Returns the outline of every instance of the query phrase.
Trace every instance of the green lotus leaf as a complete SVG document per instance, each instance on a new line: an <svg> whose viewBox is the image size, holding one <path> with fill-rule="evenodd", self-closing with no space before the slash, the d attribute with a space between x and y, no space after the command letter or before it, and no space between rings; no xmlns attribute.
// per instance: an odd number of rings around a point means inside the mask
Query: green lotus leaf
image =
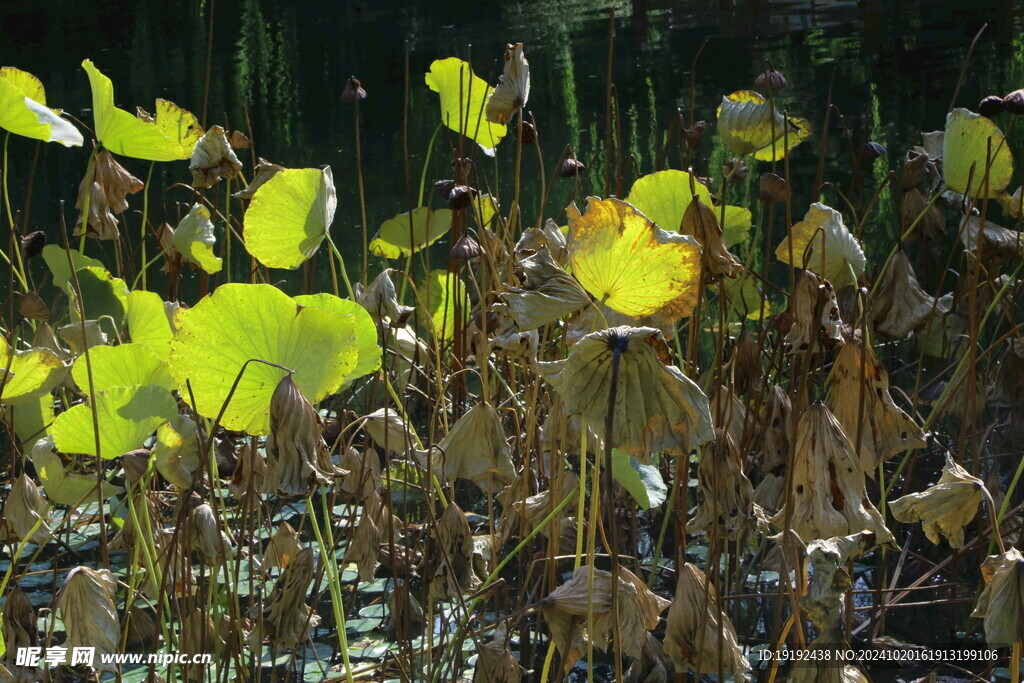
<svg viewBox="0 0 1024 683"><path fill-rule="evenodd" d="M434 61L425 77L425 81L429 88L440 95L441 122L449 128L476 142L488 156L494 156L494 149L507 132L507 125L488 122L484 115L485 106L493 91L492 87L473 73L469 64L461 59L452 57Z"/></svg>
<svg viewBox="0 0 1024 683"><path fill-rule="evenodd" d="M157 385L171 391L177 387L168 370L166 365L150 347L140 343L130 343L117 346L98 346L91 348L88 359L84 353L77 358L71 372L76 385L86 393L89 389L89 377L88 366L91 362L93 390L105 390L116 386Z"/></svg>
<svg viewBox="0 0 1024 683"><path fill-rule="evenodd" d="M422 280L418 289L422 302L426 305L430 329L435 338L447 341L453 338L456 325L456 307L460 309L464 326L468 321L470 303L465 284L460 278L443 270L431 270Z"/></svg>
<svg viewBox="0 0 1024 683"><path fill-rule="evenodd" d="M31 458L47 496L51 502L63 505L72 506L96 501L97 497L95 491L98 481L95 474L79 474L67 472L59 455L54 449L53 437L44 437L35 443L31 452ZM102 496L104 500L123 492L123 488L102 481Z"/></svg>
<svg viewBox="0 0 1024 683"><path fill-rule="evenodd" d="M285 169L276 173L255 192L244 218L244 236L246 247L253 256L267 267L295 269L314 254L327 234L334 217L337 204L336 191L330 166L323 169Z"/></svg>
<svg viewBox="0 0 1024 683"><path fill-rule="evenodd" d="M761 305L764 298L764 316L771 316L772 308L770 301L766 300L755 278L747 273L735 279L723 279L723 285L730 315L734 314L754 320L758 320L762 318Z"/></svg>
<svg viewBox="0 0 1024 683"><path fill-rule="evenodd" d="M0 126L11 133L46 142L58 142L65 146L82 146L84 137L75 126L60 116L61 112L45 106L45 93L41 82L31 74L12 67L2 67L0 71Z"/></svg>
<svg viewBox="0 0 1024 683"><path fill-rule="evenodd" d="M481 194L471 202L472 212L477 221L478 226L482 228L487 227L489 224L498 213L498 204L496 199L489 194Z"/></svg>
<svg viewBox="0 0 1024 683"><path fill-rule="evenodd" d="M193 114L169 101L157 98L155 117L141 117L115 107L112 82L87 59L81 63L88 75L91 87L96 137L101 144L115 154L151 161L169 161L189 159L196 144L202 135L202 130L197 119Z"/></svg>
<svg viewBox="0 0 1024 683"><path fill-rule="evenodd" d="M46 395L60 383L66 375L67 367L54 353L47 349L39 348L22 351L11 349L6 340L0 337L0 403L10 405L19 405L34 402Z"/></svg>
<svg viewBox="0 0 1024 683"><path fill-rule="evenodd" d="M198 427L190 417L183 415L178 415L158 428L156 440L151 453L155 468L167 481L181 489L186 489L192 485L193 477L201 462L201 452Z"/></svg>
<svg viewBox="0 0 1024 683"><path fill-rule="evenodd" d="M648 509L662 504L667 498L668 488L658 468L653 465L639 463L636 459L617 449L612 450L612 472L614 479L618 482L632 495L640 509Z"/></svg>
<svg viewBox="0 0 1024 683"><path fill-rule="evenodd" d="M435 210L425 206L417 208L410 212L401 213L383 222L369 246L370 252L377 256L392 259L410 255L432 244L448 232L451 226L453 213L449 208Z"/></svg>
<svg viewBox="0 0 1024 683"><path fill-rule="evenodd" d="M30 444L49 433L49 429L55 416L53 396L48 393L39 398L14 406L7 407L5 414L9 424L13 424L15 434L22 444Z"/></svg>
<svg viewBox="0 0 1024 683"><path fill-rule="evenodd" d="M105 459L112 459L142 446L145 440L163 423L177 415L177 405L169 390L155 385L113 387L95 393L95 406L99 427L99 439L100 455ZM79 403L57 417L51 430L56 447L62 452L92 455L97 455L92 409L87 403Z"/></svg>
<svg viewBox="0 0 1024 683"><path fill-rule="evenodd" d="M707 207L712 205L710 190L687 172L673 169L669 169L642 176L636 180L626 200L661 228L667 231L679 232L683 216L694 195L691 191L691 181L696 194Z"/></svg>
<svg viewBox="0 0 1024 683"><path fill-rule="evenodd" d="M726 204L724 216L725 220L722 226L724 243L727 248L746 242L752 222L752 214L748 209ZM720 216L721 206L714 207L716 216Z"/></svg>
<svg viewBox="0 0 1024 683"><path fill-rule="evenodd" d="M344 380L343 386L347 386L356 379L376 371L381 365L382 350L377 343L377 329L371 316L361 304L325 293L292 297L296 302L303 306L317 308L343 316L352 316L355 327L355 332L358 345L358 356L355 367Z"/></svg>
<svg viewBox="0 0 1024 683"><path fill-rule="evenodd" d="M54 285L70 293L71 271L68 261L67 250L57 245L50 244L43 247L41 254L44 261L52 273ZM98 260L84 255L78 250L70 249L71 263L76 271L85 267L92 267L105 268L104 264Z"/></svg>
<svg viewBox="0 0 1024 683"><path fill-rule="evenodd" d="M111 275L105 268L90 266L77 270L78 281L85 310L85 317L90 320L97 320L105 316L112 318L116 326L120 326L123 321L125 312L125 302L129 292L127 286L124 281ZM81 311L77 306L74 310L73 320L81 320Z"/></svg>
<svg viewBox="0 0 1024 683"><path fill-rule="evenodd" d="M125 300L125 317L131 342L143 344L152 349L160 360L166 361L169 357L171 340L173 335L165 304L157 293L141 290L129 292Z"/></svg>
<svg viewBox="0 0 1024 683"><path fill-rule="evenodd" d="M254 360L276 363L292 371L295 382L308 400L315 403L337 390L356 367L360 349L354 316L345 317L319 308L302 306L273 286L264 284L225 284L192 308L178 313L177 331L171 343L170 372L181 388L189 381L199 414L215 419L227 401L230 389L245 365L245 370L224 412L222 423L225 427L253 434L268 434L271 397L286 371Z"/></svg>
<svg viewBox="0 0 1024 683"><path fill-rule="evenodd" d="M1013 161L1011 152L999 127L988 118L958 107L947 115L945 133L943 137L943 174L946 185L955 192L976 197L995 197L1001 195L1012 179L1013 171ZM985 183L986 164L989 160L991 155L991 165L988 169L987 194Z"/></svg>
<svg viewBox="0 0 1024 683"><path fill-rule="evenodd" d="M717 111L719 134L724 144L738 156L753 155L757 160L768 161L785 158L787 152L809 137L811 132L809 122L801 118L786 117L757 92L747 90L735 92L725 96Z"/></svg>
<svg viewBox="0 0 1024 683"><path fill-rule="evenodd" d="M204 205L196 203L174 230L172 244L175 249L182 254L184 259L199 266L206 272L211 274L219 272L222 267L222 260L215 255L213 248L215 244L214 226L211 220L210 212Z"/></svg>

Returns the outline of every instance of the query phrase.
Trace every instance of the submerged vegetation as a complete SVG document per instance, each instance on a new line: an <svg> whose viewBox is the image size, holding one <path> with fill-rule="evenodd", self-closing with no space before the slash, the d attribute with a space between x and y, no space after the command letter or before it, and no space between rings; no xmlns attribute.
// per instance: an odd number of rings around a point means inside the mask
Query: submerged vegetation
<svg viewBox="0 0 1024 683"><path fill-rule="evenodd" d="M1024 363L1023 214L1010 132L1024 112L1024 91L984 99L975 112L952 104L944 125L904 151L851 143L849 188L830 181L822 141L835 134L830 105L788 101L785 76L769 65L752 86L679 111L640 163L621 134L625 109L608 74L604 144L588 150L546 138L544 120L530 113L531 81L525 47L508 45L502 74L479 74L460 57L439 58L406 83L436 93L438 124L417 170L406 153L408 196L394 198L394 215L372 231L362 174L360 105L372 94L354 77L337 97L350 112L356 152L347 167L286 168L256 155L249 134L212 124L164 99L137 114L118 107L113 83L89 59L82 63L92 91L92 121L74 123L51 106L38 79L13 67L0 70L0 125L7 133L2 181L9 239L1 254L11 284L0 346L3 459L0 678L27 681L119 676L122 680L563 680L668 681L696 677L866 681L900 660L904 677L1019 677L1024 607L1021 582ZM6 171L11 136L92 149L66 226L28 233ZM177 221L161 222L150 214L154 166L188 163L188 205ZM210 663L109 663L104 654L159 652L213 655ZM339 206L334 175L358 181L359 206ZM361 233L331 230L338 211L360 215ZM428 177L430 155L449 155L451 174ZM812 187L792 182L797 165L817 169ZM710 140L732 156L718 168L708 165ZM75 647L96 648L93 666L69 658ZM875 230L884 202L897 225ZM855 646L876 653L873 657L835 658ZM978 655L922 658L921 649ZM798 664L764 654L805 652ZM26 660L28 647L46 647L46 658Z"/></svg>

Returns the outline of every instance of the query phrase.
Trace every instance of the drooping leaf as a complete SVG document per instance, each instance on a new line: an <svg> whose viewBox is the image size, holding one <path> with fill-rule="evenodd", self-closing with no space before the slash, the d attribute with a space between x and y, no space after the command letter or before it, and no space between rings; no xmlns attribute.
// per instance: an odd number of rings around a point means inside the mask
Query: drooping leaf
<svg viewBox="0 0 1024 683"><path fill-rule="evenodd" d="M613 452L612 472L615 479L620 484L630 493L641 509L649 509L662 504L667 498L668 489L660 472L656 466L641 463L616 448Z"/></svg>
<svg viewBox="0 0 1024 683"><path fill-rule="evenodd" d="M486 104L493 90L485 81L474 74L469 64L461 59L453 57L434 61L424 79L429 88L440 95L441 122L449 128L477 142L485 154L494 156L494 149L507 132L507 125L488 122L484 115Z"/></svg>
<svg viewBox="0 0 1024 683"><path fill-rule="evenodd" d="M335 214L337 199L332 171L329 166L322 169L285 169L278 172L260 186L253 196L244 219L244 236L246 247L253 256L267 267L295 269L315 253L326 236Z"/></svg>
<svg viewBox="0 0 1024 683"><path fill-rule="evenodd" d="M116 386L157 385L169 390L177 388L168 371L166 362L161 360L151 348L141 343L130 343L117 346L98 346L91 349L87 359L84 353L77 358L71 372L75 383L86 393L89 389L89 363L91 362L91 372L94 390L105 390Z"/></svg>
<svg viewBox="0 0 1024 683"><path fill-rule="evenodd" d="M758 160L769 161L785 157L787 152L810 136L810 124L804 119L784 116L777 108L773 111L769 102L757 92L747 90L735 92L725 97L717 112L719 133L725 145L733 152L741 157L752 154Z"/></svg>
<svg viewBox="0 0 1024 683"><path fill-rule="evenodd" d="M855 285L859 276L865 271L866 258L860 244L845 225L839 212L821 203L812 203L803 220L792 226L788 236L776 249L776 257L784 263L790 263L790 251L794 262L790 265L799 268L805 268L825 278L837 289L847 285Z"/></svg>
<svg viewBox="0 0 1024 683"><path fill-rule="evenodd" d="M674 169L668 169L643 176L636 180L626 200L635 207L663 230L678 232L684 215L694 196L698 196L707 207L712 204L711 194L707 187L688 172Z"/></svg>
<svg viewBox="0 0 1024 683"><path fill-rule="evenodd" d="M453 214L450 209L441 209L435 210L425 206L417 208L410 212L401 213L383 222L369 246L370 252L374 255L392 259L410 255L432 244L450 231Z"/></svg>
<svg viewBox="0 0 1024 683"><path fill-rule="evenodd" d="M118 328L123 321L125 310L125 301L128 295L128 289L124 280L115 277L104 268L88 266L77 270L78 281L86 319L97 320L108 315ZM80 321L82 312L76 301L73 318ZM105 326L109 329L109 320Z"/></svg>
<svg viewBox="0 0 1024 683"><path fill-rule="evenodd" d="M0 71L0 127L14 134L47 142L58 142L65 146L82 146L83 136L74 125L60 116L61 112L45 106L45 93L41 82L33 75L12 67L2 67Z"/></svg>
<svg viewBox="0 0 1024 683"><path fill-rule="evenodd" d="M153 350L161 360L166 361L170 353L170 342L173 335L165 304L157 293L141 290L130 292L126 298L125 318L131 342L144 344Z"/></svg>
<svg viewBox="0 0 1024 683"><path fill-rule="evenodd" d="M589 197L586 212L583 216L573 205L568 208L570 227L570 256L573 274L590 294L614 310L633 317L658 314L669 322L689 315L698 297L701 249L694 238L663 230L629 204L613 198L603 200Z"/></svg>
<svg viewBox="0 0 1024 683"><path fill-rule="evenodd" d="M199 432L194 420L185 415L177 415L157 429L156 440L151 453L156 469L167 481L181 489L186 489L193 485L194 475L201 463L202 450L199 444Z"/></svg>
<svg viewBox="0 0 1024 683"><path fill-rule="evenodd" d="M34 402L50 392L64 379L67 369L61 360L52 352L43 348L38 348L21 351L12 349L4 338L0 335L0 404L17 405Z"/></svg>
<svg viewBox="0 0 1024 683"><path fill-rule="evenodd" d="M219 272L222 267L222 259L216 256L213 249L216 240L209 210L206 206L196 203L173 231L172 245L182 256L186 260L199 266L206 272L211 274Z"/></svg>
<svg viewBox="0 0 1024 683"><path fill-rule="evenodd" d="M486 107L486 117L489 122L500 124L505 124L509 122L516 112L523 108L528 100L530 88L530 79L529 66L524 56L522 43L508 44L504 58L504 69L498 85L488 99Z"/></svg>
<svg viewBox="0 0 1024 683"><path fill-rule="evenodd" d="M382 350L377 342L377 330L372 318L365 308L358 303L326 293L319 293L311 295L300 295L293 298L299 305L317 308L343 316L352 316L355 327L355 333L358 344L358 356L355 367L344 380L343 387L348 385L353 381L377 370L381 364Z"/></svg>
<svg viewBox="0 0 1024 683"><path fill-rule="evenodd" d="M178 329L171 343L170 370L180 387L190 380L199 414L211 418L217 417L239 372L246 368L221 420L225 427L255 434L266 434L269 429L269 410L272 395L286 371L263 363L247 361L256 359L278 364L293 371L296 384L311 402L317 402L338 389L357 365L359 346L354 319L313 307L303 307L273 286L262 284L225 284L192 308L179 313L177 320Z"/></svg>
<svg viewBox="0 0 1024 683"><path fill-rule="evenodd" d="M1009 184L1013 174L1013 161L1011 152L1001 130L991 119L958 107L947 115L945 133L943 137L943 174L946 185L955 192L976 197L995 197L1001 194ZM986 179L986 165L990 160L991 164L987 170L987 184Z"/></svg>
<svg viewBox="0 0 1024 683"><path fill-rule="evenodd" d="M49 433L49 429L54 419L55 415L53 396L48 393L37 399L7 407L5 415L7 420L13 422L14 432L23 445L29 444Z"/></svg>
<svg viewBox="0 0 1024 683"><path fill-rule="evenodd" d="M441 340L452 340L456 328L457 310L462 319L463 327L468 321L470 303L465 284L460 278L443 270L431 270L424 278L419 287L420 296L427 309L430 327L435 337Z"/></svg>
<svg viewBox="0 0 1024 683"><path fill-rule="evenodd" d="M728 309L731 313L754 320L759 320L762 316L762 300L764 317L772 314L772 306L765 296L754 277L747 273L737 278L724 280L723 282Z"/></svg>
<svg viewBox="0 0 1024 683"><path fill-rule="evenodd" d="M95 406L99 427L99 454L97 454L92 409L87 403L81 403L72 407L56 418L52 430L55 445L61 452L99 456L105 459L112 459L137 448L163 423L177 415L177 404L168 389L154 385L112 387L95 393Z"/></svg>
<svg viewBox="0 0 1024 683"><path fill-rule="evenodd" d="M950 548L961 548L964 543L964 530L976 516L984 494L984 483L965 470L947 452L945 464L938 482L922 492L909 494L888 503L896 520L903 522L921 522L926 536L932 543L938 545L942 535L949 539Z"/></svg>
<svg viewBox="0 0 1024 683"><path fill-rule="evenodd" d="M81 63L89 77L91 87L96 137L101 144L115 154L152 161L169 161L189 159L196 144L202 135L202 129L194 115L171 102L157 98L155 118L149 119L133 115L127 111L115 107L112 81L103 74L87 59Z"/></svg>
<svg viewBox="0 0 1024 683"><path fill-rule="evenodd" d="M41 254L52 274L54 285L68 292L71 291L69 284L71 280L71 268L68 263L67 250L55 244L51 244L43 247ZM103 269L105 265L99 260L83 255L79 250L70 249L71 263L76 271L86 267L95 267Z"/></svg>
<svg viewBox="0 0 1024 683"><path fill-rule="evenodd" d="M97 501L95 490L98 482L96 475L72 473L67 472L60 457L55 451L53 437L46 437L37 441L32 449L31 458L42 483L46 496L54 503L70 506ZM102 481L102 498L107 499L122 492L121 488L104 481Z"/></svg>

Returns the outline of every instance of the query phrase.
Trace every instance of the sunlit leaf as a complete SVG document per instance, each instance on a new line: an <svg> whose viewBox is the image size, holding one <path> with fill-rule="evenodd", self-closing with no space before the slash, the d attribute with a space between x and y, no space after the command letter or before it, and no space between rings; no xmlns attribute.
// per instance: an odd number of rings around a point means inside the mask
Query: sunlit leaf
<svg viewBox="0 0 1024 683"><path fill-rule="evenodd" d="M735 279L725 279L723 282L728 309L732 313L754 320L759 320L762 316L762 300L764 305L763 316L770 316L772 312L771 304L764 295L755 278L749 274L745 274Z"/></svg>
<svg viewBox="0 0 1024 683"><path fill-rule="evenodd" d="M172 245L182 256L186 260L199 266L206 272L211 274L219 272L222 267L222 260L214 254L213 248L216 240L209 210L204 205L196 203L173 231Z"/></svg>
<svg viewBox="0 0 1024 683"><path fill-rule="evenodd" d="M528 100L530 88L530 79L529 66L524 56L522 43L508 44L504 58L504 69L498 85L488 99L486 107L486 119L492 123L505 124L509 122L516 112L523 108Z"/></svg>
<svg viewBox="0 0 1024 683"><path fill-rule="evenodd" d="M658 314L669 322L689 315L698 297L701 249L695 238L664 231L629 204L614 198L602 200L592 197L587 200L586 214L581 215L574 205L567 208L570 225L570 256L573 274L590 294L614 310L633 317Z"/></svg>
<svg viewBox="0 0 1024 683"><path fill-rule="evenodd" d="M426 84L440 96L441 122L449 128L477 142L486 154L493 157L494 149L507 132L507 125L488 122L484 116L485 106L493 90L484 80L473 74L470 65L461 59L453 57L434 61L425 77Z"/></svg>
<svg viewBox="0 0 1024 683"><path fill-rule="evenodd" d="M153 350L160 359L166 361L169 356L172 332L165 304L155 292L137 290L129 293L125 299L126 309L125 317L131 342L144 344Z"/></svg>
<svg viewBox="0 0 1024 683"><path fill-rule="evenodd" d="M432 244L449 231L451 227L453 212L448 209L435 210L428 207L419 207L410 212L401 213L383 222L369 246L371 254L392 259L410 255Z"/></svg>
<svg viewBox="0 0 1024 683"><path fill-rule="evenodd" d="M790 253L792 251L793 267L805 268L825 278L837 289L847 285L855 285L859 276L865 271L866 258L860 245L845 225L839 212L821 203L814 203L810 207L803 220L792 226L788 236L776 250L776 257L784 263L790 263Z"/></svg>
<svg viewBox="0 0 1024 683"><path fill-rule="evenodd" d="M36 442L32 449L31 458L40 479L46 495L51 502L63 505L72 506L97 500L96 487L98 482L96 474L80 474L67 472L60 457L54 450L54 443L52 437L46 437ZM124 490L103 480L102 485L102 498L107 499L120 493Z"/></svg>
<svg viewBox="0 0 1024 683"><path fill-rule="evenodd" d="M382 350L377 342L377 329L372 318L365 308L358 303L326 293L319 293L311 295L300 295L293 298L299 305L317 308L343 316L352 316L355 327L355 333L358 344L358 357L354 369L346 376L343 386L347 386L354 380L373 372L381 366Z"/></svg>
<svg viewBox="0 0 1024 683"><path fill-rule="evenodd" d="M162 424L177 414L177 405L171 393L164 388L154 385L113 387L95 393L95 406L99 427L99 454L105 459L112 459L142 446L145 440ZM92 408L87 403L79 403L58 416L53 424L52 433L56 447L62 452L97 456Z"/></svg>
<svg viewBox="0 0 1024 683"><path fill-rule="evenodd" d="M192 485L195 472L201 464L201 449L199 445L199 430L193 419L185 415L178 415L157 429L156 438L151 455L157 471L170 483L182 489L186 489Z"/></svg>
<svg viewBox="0 0 1024 683"><path fill-rule="evenodd" d="M665 231L679 231L684 213L695 195L706 205L710 206L712 202L710 191L687 172L673 169L669 169L642 176L636 180L626 200Z"/></svg>
<svg viewBox="0 0 1024 683"><path fill-rule="evenodd" d="M617 448L612 451L612 471L614 479L625 488L632 496L640 509L648 509L662 504L667 498L668 488L657 466L642 464Z"/></svg>
<svg viewBox="0 0 1024 683"><path fill-rule="evenodd" d="M68 250L54 244L43 246L41 254L52 274L54 285L68 292L72 291L69 286L72 271L68 261ZM99 260L83 255L79 250L70 249L71 263L76 270L86 267L95 267L103 269L105 265Z"/></svg>
<svg viewBox="0 0 1024 683"><path fill-rule="evenodd" d="M58 142L65 146L82 146L84 137L76 127L60 116L60 111L45 107L45 94L41 82L30 74L12 67L2 67L0 71L0 127L17 135L49 142Z"/></svg>
<svg viewBox="0 0 1024 683"><path fill-rule="evenodd" d="M988 118L958 107L947 115L945 133L943 137L943 174L946 185L955 192L976 197L997 197L1008 186L1013 174L1013 161L1011 152L999 127ZM988 168L986 177L986 164L992 162Z"/></svg>
<svg viewBox="0 0 1024 683"><path fill-rule="evenodd" d="M37 399L6 408L6 419L13 423L14 430L17 437L23 444L28 444L48 434L50 426L54 419L55 415L53 396L48 393Z"/></svg>
<svg viewBox="0 0 1024 683"><path fill-rule="evenodd" d="M810 136L810 124L804 119L784 116L777 108L773 111L769 101L756 92L747 90L735 92L725 97L718 109L718 130L724 144L734 153L741 157L752 154L756 159L768 161L785 157L787 152Z"/></svg>
<svg viewBox="0 0 1024 683"><path fill-rule="evenodd" d="M244 219L244 237L247 250L266 267L295 269L315 253L326 236L335 214L337 199L333 176L330 166L323 169L285 169L276 173L255 192Z"/></svg>
<svg viewBox="0 0 1024 683"><path fill-rule="evenodd" d="M4 338L0 335L0 404L15 405L34 402L47 394L61 382L66 374L67 368L55 354L47 349L39 348L22 351L12 349Z"/></svg>
<svg viewBox="0 0 1024 683"><path fill-rule="evenodd" d="M134 158L155 161L169 161L189 159L196 144L202 135L202 130L195 116L171 102L157 98L155 118L149 120L115 107L112 81L103 74L87 59L81 63L89 77L92 93L93 111L97 141L113 153Z"/></svg>
<svg viewBox="0 0 1024 683"><path fill-rule="evenodd" d="M86 319L93 320L108 316L113 320L115 326L119 326L123 320L128 289L124 280L115 277L104 268L88 266L77 270L78 281ZM81 320L81 306L75 305L73 319Z"/></svg>
<svg viewBox="0 0 1024 683"><path fill-rule="evenodd" d="M76 385L86 393L89 389L89 364L91 363L92 386L94 390L105 390L115 386L157 385L169 390L177 388L168 371L167 366L150 347L140 343L130 343L117 346L98 346L91 349L87 359L84 353L77 358L71 372Z"/></svg>
<svg viewBox="0 0 1024 683"><path fill-rule="evenodd" d="M459 309L463 326L467 323L470 304L465 283L458 277L443 270L432 270L424 278L419 287L419 295L426 306L430 328L436 338L444 340L452 339L455 331L456 323L456 308Z"/></svg>
<svg viewBox="0 0 1024 683"><path fill-rule="evenodd" d="M725 220L722 225L724 245L728 248L743 243L747 240L749 230L752 224L752 215L749 210L738 206L726 205L724 216ZM717 205L714 209L716 216L720 216L721 207Z"/></svg>
<svg viewBox="0 0 1024 683"><path fill-rule="evenodd" d="M276 363L294 372L294 380L306 398L315 403L338 389L357 365L359 346L354 319L313 307L303 307L275 287L264 284L225 284L192 308L178 313L177 331L171 343L170 372L181 387L190 382L199 415L215 419L227 401L229 392L244 365L245 369L221 420L225 427L254 434L268 434L271 397L287 371L254 360Z"/></svg>

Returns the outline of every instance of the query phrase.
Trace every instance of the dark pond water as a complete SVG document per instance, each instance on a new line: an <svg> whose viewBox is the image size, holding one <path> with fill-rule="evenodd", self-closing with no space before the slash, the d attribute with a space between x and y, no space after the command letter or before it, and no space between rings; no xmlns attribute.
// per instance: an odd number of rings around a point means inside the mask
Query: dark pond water
<svg viewBox="0 0 1024 683"><path fill-rule="evenodd" d="M969 3L901 2L840 2L529 0L310 2L285 3L249 0L162 3L114 0L94 5L70 2L5 2L0 9L5 62L33 72L45 82L49 101L91 124L87 78L78 64L87 56L114 80L118 105L151 107L155 96L174 100L206 120L251 132L259 155L288 166L332 165L339 192L339 213L332 230L339 245L355 257L361 237L354 155L353 109L338 98L349 75L361 77L370 97L362 104L364 169L370 235L382 221L415 203L425 153L438 119L436 95L425 87L422 76L434 59L453 55L471 59L478 74L496 83L506 41L524 41L534 81L529 107L540 129L547 174L567 143L585 160L595 159L603 147L610 11L615 12L614 75L624 146L642 173L653 169L654 131L663 136L680 106L688 111L692 60L704 40L708 41L695 74L695 117L711 120L723 94L748 87L769 60L790 80L781 104L822 130L829 87L849 137L833 122L827 146L826 177L846 182L852 172L851 151L870 138L889 147L890 156L873 167L876 178L898 161L919 130L940 129L969 43L984 22L990 26L980 40L958 103L972 107L988 91L1003 93L1024 83L1023 1L979 0ZM27 226L58 236L59 199L68 200L68 219L88 152L41 145ZM176 216L190 196L185 188L162 189L189 179L186 163L156 165L152 198L154 215ZM12 204L21 210L36 143L16 138L10 141ZM818 135L793 154L797 194L809 202L818 144ZM525 215L536 217L540 176L534 154L525 157L523 184ZM702 172L718 176L727 152L709 136L695 165ZM426 180L449 177L447 145L440 138ZM598 167L583 185L586 192L604 195L604 175ZM408 63L408 176L402 137ZM892 211L885 203L873 229L889 234ZM515 142L507 142L497 151L500 169L512 163ZM568 183L556 191L546 213L556 214L569 193ZM130 169L144 179L149 164L127 160ZM137 236L138 215L126 219Z"/></svg>

